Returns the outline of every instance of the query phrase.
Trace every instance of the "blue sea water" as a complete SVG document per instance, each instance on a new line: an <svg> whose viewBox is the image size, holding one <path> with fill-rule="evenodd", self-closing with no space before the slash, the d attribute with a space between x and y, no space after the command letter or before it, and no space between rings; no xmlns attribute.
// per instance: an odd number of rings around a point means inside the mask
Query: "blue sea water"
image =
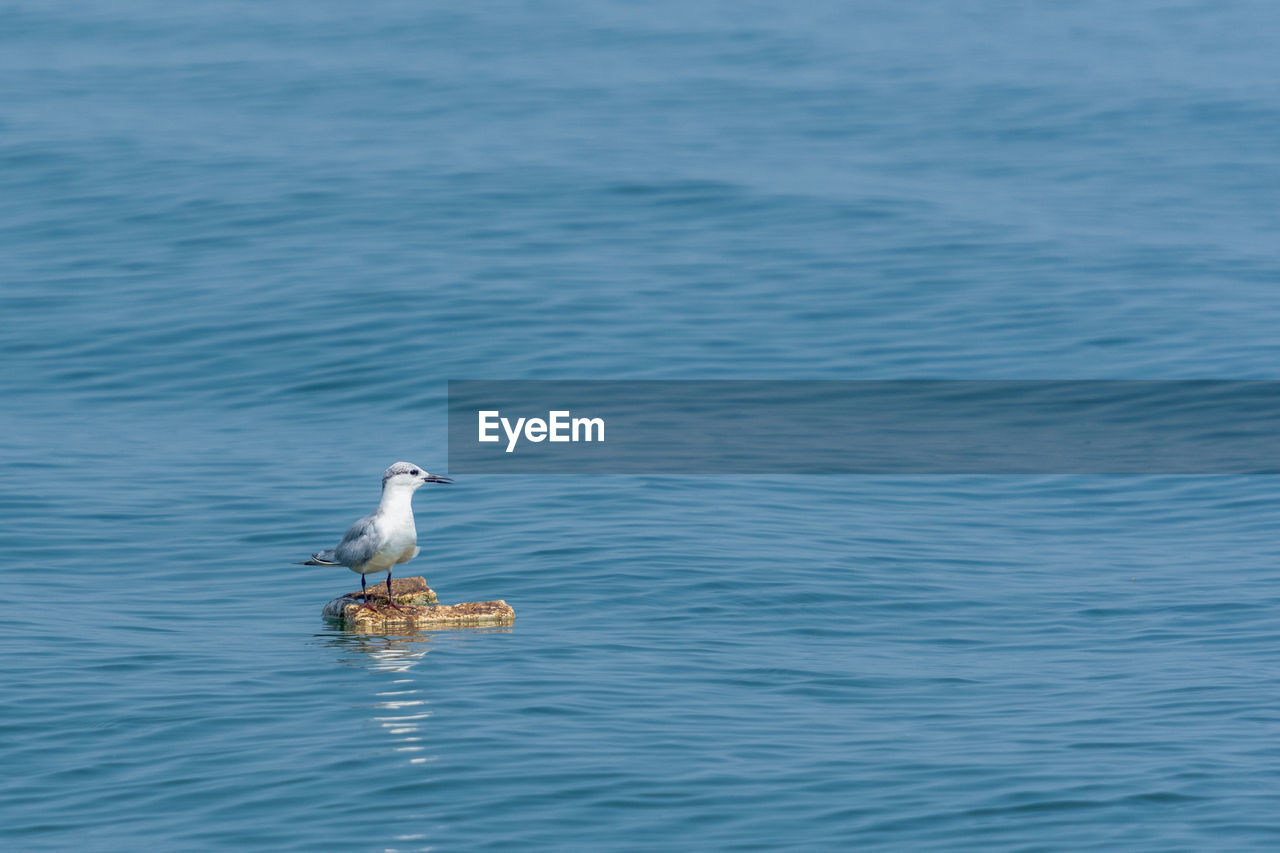
<svg viewBox="0 0 1280 853"><path fill-rule="evenodd" d="M8 607L0 634L0 843L9 850L1050 850L1273 850L1280 845L1280 481L1271 477L932 476L918 477L471 476L417 496L422 555L413 564L448 602L505 598L519 614L513 629L382 636L348 634L320 620L322 602L355 586L350 572L293 566L373 505L382 468L400 458L443 469L447 379L1276 378L1280 346L1280 52L1280 10L1268 2L868 3L299 3L14 2L0 8L0 506Z"/></svg>

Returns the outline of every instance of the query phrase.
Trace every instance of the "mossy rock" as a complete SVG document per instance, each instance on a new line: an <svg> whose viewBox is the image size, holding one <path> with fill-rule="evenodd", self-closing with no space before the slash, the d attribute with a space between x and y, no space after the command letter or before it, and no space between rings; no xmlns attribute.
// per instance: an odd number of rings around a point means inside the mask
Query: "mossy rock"
<svg viewBox="0 0 1280 853"><path fill-rule="evenodd" d="M514 610L504 601L468 602L451 605L440 605L435 592L429 588L423 577L393 578L391 596L395 608L388 605L385 582L369 586L369 602L365 603L359 590L348 593L327 603L323 610L324 617L342 623L346 629L364 632L386 633L390 631L470 627L507 626L514 623Z"/></svg>

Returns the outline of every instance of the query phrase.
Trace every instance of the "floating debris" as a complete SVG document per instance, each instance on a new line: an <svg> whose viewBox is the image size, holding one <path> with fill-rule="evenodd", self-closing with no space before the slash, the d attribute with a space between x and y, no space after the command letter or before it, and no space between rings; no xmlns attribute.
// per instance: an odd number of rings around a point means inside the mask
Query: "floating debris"
<svg viewBox="0 0 1280 853"><path fill-rule="evenodd" d="M436 593L428 587L423 577L393 578L390 604L383 584L369 587L369 602L365 603L359 590L348 593L327 603L323 610L324 617L341 623L349 630L384 633L393 630L408 630L471 627L507 626L514 624L514 610L505 601L467 602L450 605L439 605Z"/></svg>

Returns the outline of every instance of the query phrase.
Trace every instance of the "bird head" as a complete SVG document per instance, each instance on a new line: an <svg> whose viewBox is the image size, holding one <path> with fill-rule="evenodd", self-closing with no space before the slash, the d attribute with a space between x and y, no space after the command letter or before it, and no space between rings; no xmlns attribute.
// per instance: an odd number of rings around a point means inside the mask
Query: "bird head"
<svg viewBox="0 0 1280 853"><path fill-rule="evenodd" d="M454 482L450 478L440 475L429 473L419 466L412 463L402 461L394 464L385 471L383 477L383 490L389 487L417 489L425 483L437 483L448 484Z"/></svg>

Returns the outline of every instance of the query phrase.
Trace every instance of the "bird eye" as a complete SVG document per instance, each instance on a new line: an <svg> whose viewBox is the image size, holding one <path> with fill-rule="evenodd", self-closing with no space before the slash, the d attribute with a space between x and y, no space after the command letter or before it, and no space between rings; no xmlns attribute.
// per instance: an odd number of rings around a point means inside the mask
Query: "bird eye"
<svg viewBox="0 0 1280 853"><path fill-rule="evenodd" d="M412 476L417 476L421 473L416 469L414 469L409 472Z"/></svg>

